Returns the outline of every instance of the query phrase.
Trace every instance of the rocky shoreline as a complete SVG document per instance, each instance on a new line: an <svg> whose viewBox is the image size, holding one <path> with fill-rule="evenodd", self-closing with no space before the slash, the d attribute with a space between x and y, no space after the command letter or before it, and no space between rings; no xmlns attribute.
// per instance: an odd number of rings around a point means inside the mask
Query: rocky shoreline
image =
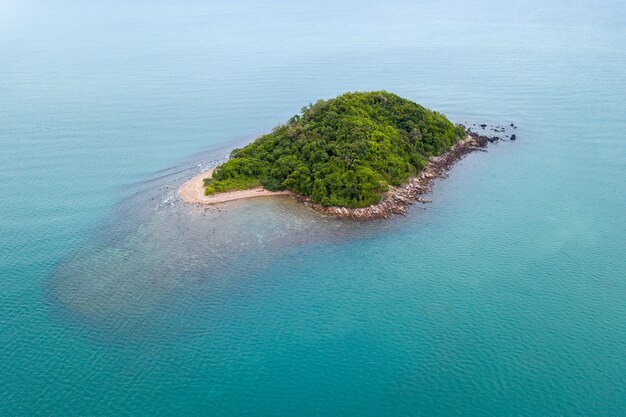
<svg viewBox="0 0 626 417"><path fill-rule="evenodd" d="M324 214L340 218L358 220L386 219L395 214L405 215L408 206L415 201L427 203L421 196L432 191L432 181L437 178L445 178L449 169L457 162L470 153L477 151L485 151L488 144L504 140L498 136L486 136L475 132L470 128L466 128L468 134L467 138L456 143L450 151L438 157L432 157L426 167L421 170L417 176L410 178L407 184L397 187L390 187L379 203L367 207L354 209L335 206L324 206L313 202L307 197L297 195L296 199L314 210ZM507 136L511 140L515 140L515 135ZM490 129L495 132L501 132L498 126L498 130ZM486 126L478 125L484 130ZM512 123L511 128L515 128ZM506 130L502 128L502 133Z"/></svg>
<svg viewBox="0 0 626 417"><path fill-rule="evenodd" d="M189 203L203 205L210 205L252 198L279 195L291 195L298 201L310 208L322 214L344 219L365 220L386 219L395 214L405 215L408 206L415 202L430 203L421 196L432 191L432 181L437 178L445 178L450 168L467 154L478 151L486 152L488 144L506 140L515 141L517 136L508 131L518 128L511 122L510 127L501 125L474 124L470 127L464 126L468 135L466 139L457 142L450 151L438 157L432 157L427 165L421 170L417 176L410 178L406 185L395 187L391 186L378 203L367 207L354 209L336 206L325 206L311 201L309 197L297 194L289 190L273 192L260 187L253 189L231 191L205 196L203 183L204 179L212 175L213 168L195 176L181 186L179 193L183 200ZM488 131L494 132L491 136L487 136Z"/></svg>

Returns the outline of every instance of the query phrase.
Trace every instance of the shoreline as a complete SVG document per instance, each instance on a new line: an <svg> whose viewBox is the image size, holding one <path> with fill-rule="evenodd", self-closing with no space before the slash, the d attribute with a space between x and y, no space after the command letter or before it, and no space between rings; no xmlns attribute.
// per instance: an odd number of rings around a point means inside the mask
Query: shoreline
<svg viewBox="0 0 626 417"><path fill-rule="evenodd" d="M401 186L389 186L389 190L383 194L382 200L373 205L362 208L349 208L334 206L323 206L317 203L311 202L307 196L296 196L298 200L316 211L336 217L357 220L364 220L387 219L393 214L405 215L407 207L415 201L423 203L430 203L419 196L432 191L432 181L437 178L445 178L449 169L466 155L476 151L484 151L488 144L501 140L500 138L483 136L469 130L467 138L458 142L446 153L438 157L431 157L427 165L415 176L410 178L406 184Z"/></svg>
<svg viewBox="0 0 626 417"><path fill-rule="evenodd" d="M203 180L212 176L215 167L196 175L184 183L179 189L179 194L182 199L191 204L210 205L251 198L281 195L293 195L295 194L288 190L280 191L271 191L261 187L243 190L236 190L212 194L207 196L204 192Z"/></svg>
<svg viewBox="0 0 626 417"><path fill-rule="evenodd" d="M295 197L297 201L320 213L339 218L361 220L386 219L393 214L405 215L407 207L415 201L426 203L430 201L420 199L420 195L432 192L432 181L437 178L445 178L449 169L466 155L476 151L484 151L488 144L503 140L498 137L488 137L468 130L467 138L458 142L446 153L438 157L431 157L427 165L419 172L417 176L411 177L405 185L395 187L391 185L378 203L364 208L350 208L335 206L325 206L311 201L309 197L297 194L289 190L277 191L271 191L262 187L217 193L208 196L204 195L203 180L211 176L215 167L196 175L184 183L179 189L179 194L183 200L191 204L210 205L252 198L282 195L290 195Z"/></svg>

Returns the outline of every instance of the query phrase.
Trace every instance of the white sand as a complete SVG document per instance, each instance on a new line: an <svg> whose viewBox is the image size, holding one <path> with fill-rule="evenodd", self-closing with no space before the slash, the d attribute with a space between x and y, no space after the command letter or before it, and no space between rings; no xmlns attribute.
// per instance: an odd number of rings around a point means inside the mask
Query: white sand
<svg viewBox="0 0 626 417"><path fill-rule="evenodd" d="M258 197L282 195L288 195L292 193L288 190L280 191L270 191L260 187L244 190L232 191L212 194L208 196L204 195L203 179L211 177L214 168L213 168L195 176L181 186L179 192L182 198L186 201L193 204L204 204L208 205L243 199Z"/></svg>

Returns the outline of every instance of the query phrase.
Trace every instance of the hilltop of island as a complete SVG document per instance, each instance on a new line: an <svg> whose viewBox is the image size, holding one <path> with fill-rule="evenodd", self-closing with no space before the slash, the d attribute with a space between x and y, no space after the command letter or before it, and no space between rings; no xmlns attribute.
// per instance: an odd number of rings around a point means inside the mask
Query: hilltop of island
<svg viewBox="0 0 626 417"><path fill-rule="evenodd" d="M352 208L365 207L379 202L390 185L400 185L419 172L427 163L430 157L440 155L448 150L458 141L466 137L465 129L450 122L445 116L394 94L383 91L347 93L330 100L322 100L303 108L301 114L293 116L286 124L277 127L270 133L261 136L246 147L232 150L230 159L213 172L213 178L206 181L206 194L260 186L273 191L288 189L324 206L338 206Z"/></svg>
<svg viewBox="0 0 626 417"><path fill-rule="evenodd" d="M303 108L300 113L244 147L232 150L228 161L183 186L181 193L187 201L209 204L243 198L280 194L291 194L318 211L343 217L362 218L386 217L391 213L400 213L420 194L427 192L430 180L445 173L448 167L468 152L485 146L491 138L470 133L464 126L452 123L442 114L386 91L350 92L328 100L320 100ZM192 197L193 192L201 184L204 196Z"/></svg>

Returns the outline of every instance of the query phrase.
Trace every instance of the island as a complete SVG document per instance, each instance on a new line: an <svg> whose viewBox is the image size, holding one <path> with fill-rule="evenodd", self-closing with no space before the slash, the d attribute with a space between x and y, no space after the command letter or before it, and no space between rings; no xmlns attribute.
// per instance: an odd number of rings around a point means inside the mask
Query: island
<svg viewBox="0 0 626 417"><path fill-rule="evenodd" d="M308 206L320 212L340 217L359 219L385 218L394 213L404 214L406 207L429 190L432 179L443 176L452 164L468 153L482 148L499 138L480 135L459 124L454 124L442 114L428 109L412 101L386 91L350 92L328 100L320 100L303 108L300 113L244 147L232 150L230 157L224 164L193 178L181 187L180 194L188 203L213 204L254 197L291 194Z"/></svg>

